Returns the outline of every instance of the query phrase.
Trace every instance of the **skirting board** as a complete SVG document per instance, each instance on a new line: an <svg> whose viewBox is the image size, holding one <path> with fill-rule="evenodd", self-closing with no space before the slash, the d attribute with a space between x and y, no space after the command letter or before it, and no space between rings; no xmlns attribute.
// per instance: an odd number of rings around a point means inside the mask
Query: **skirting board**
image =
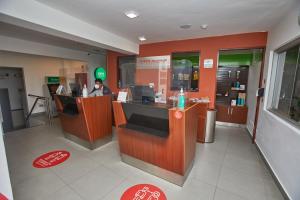
<svg viewBox="0 0 300 200"><path fill-rule="evenodd" d="M93 150L108 143L112 141L112 135L110 136L104 137L106 138L99 139L94 142L89 142L78 137L74 135L64 132L65 138L66 138L77 144L82 146L88 149Z"/></svg>
<svg viewBox="0 0 300 200"><path fill-rule="evenodd" d="M262 152L260 148L257 144L256 141L254 144L260 155L263 161L266 165L268 169L268 170L271 174L272 178L274 179L275 183L279 189L279 190L283 196L285 200L290 200L289 196L288 195L281 184L277 177L272 169L272 168ZM252 141L252 136L248 129L246 129L248 134Z"/></svg>
<svg viewBox="0 0 300 200"><path fill-rule="evenodd" d="M159 167L154 165L135 158L121 153L121 158L123 162L128 164L141 170L149 173L153 175L163 179L176 185L182 187L191 170L193 166L193 161L186 172L184 176L178 174Z"/></svg>
<svg viewBox="0 0 300 200"><path fill-rule="evenodd" d="M239 124L224 122L216 121L216 125L224 126L231 127L240 128L244 128L247 127L243 124Z"/></svg>

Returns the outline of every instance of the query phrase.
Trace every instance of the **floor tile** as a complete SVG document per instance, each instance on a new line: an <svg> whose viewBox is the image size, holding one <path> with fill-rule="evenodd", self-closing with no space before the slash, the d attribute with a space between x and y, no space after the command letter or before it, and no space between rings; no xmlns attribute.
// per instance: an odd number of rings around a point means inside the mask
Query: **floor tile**
<svg viewBox="0 0 300 200"><path fill-rule="evenodd" d="M77 193L68 187L66 186L48 196L45 198L43 199L46 200L82 200L78 194L75 194Z"/></svg>
<svg viewBox="0 0 300 200"><path fill-rule="evenodd" d="M58 178L55 174L48 171L47 173L27 179L26 180L19 183L14 187L14 192L13 190L15 200L40 200L64 187L65 185L60 178Z"/></svg>
<svg viewBox="0 0 300 200"><path fill-rule="evenodd" d="M124 179L124 178L117 175L102 166L100 166L95 169L79 179L70 185L71 188L77 192L83 199L90 200L98 200L102 198L106 195L121 183Z"/></svg>
<svg viewBox="0 0 300 200"><path fill-rule="evenodd" d="M221 165L215 163L202 161L195 163L195 164L192 171L192 174L191 174L194 178L212 185L216 186L218 181L219 175L220 175Z"/></svg>
<svg viewBox="0 0 300 200"><path fill-rule="evenodd" d="M264 185L266 197L267 200L284 200L284 199L281 193L273 180L264 180Z"/></svg>
<svg viewBox="0 0 300 200"><path fill-rule="evenodd" d="M100 164L97 164L93 161L89 159L82 157L79 158L71 156L68 160L63 163L52 168L51 169L54 173L58 175L65 183L69 184L73 182L84 175L96 168Z"/></svg>
<svg viewBox="0 0 300 200"><path fill-rule="evenodd" d="M223 167L221 171L221 174L217 186L221 189L228 191L241 196L247 199L252 200L265 200L264 183L262 179L260 178L253 177L247 174L239 172L236 170L230 168L224 167Z"/></svg>
<svg viewBox="0 0 300 200"><path fill-rule="evenodd" d="M184 199L189 200L213 200L215 190L215 186L210 185L194 179L193 179L188 183L183 186L185 187L179 188L181 187L175 188L167 192L168 199L175 200L180 200Z"/></svg>
<svg viewBox="0 0 300 200"><path fill-rule="evenodd" d="M252 143L245 129L220 126L216 126L216 135L214 143L197 143L194 166L183 187L178 186L122 162L120 157L116 133L113 141L93 151L86 149L64 138L59 121L55 119L52 126L45 125L22 130L18 130L5 135L5 142L14 195L16 200L54 199L75 200L118 200L126 189L137 184L152 184L163 190L169 200L228 200L279 200L283 198L255 147ZM57 149L68 150L72 156L65 162L50 169L37 169L32 167L33 160L42 154Z"/></svg>
<svg viewBox="0 0 300 200"><path fill-rule="evenodd" d="M248 200L244 198L233 193L217 188L215 192L214 200Z"/></svg>

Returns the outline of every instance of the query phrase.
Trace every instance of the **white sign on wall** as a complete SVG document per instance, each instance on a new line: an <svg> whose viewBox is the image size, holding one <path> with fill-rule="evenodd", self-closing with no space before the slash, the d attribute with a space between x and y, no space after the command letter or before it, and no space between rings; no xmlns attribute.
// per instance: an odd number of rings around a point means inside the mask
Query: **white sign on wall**
<svg viewBox="0 0 300 200"><path fill-rule="evenodd" d="M137 69L166 69L170 68L170 56L168 55L164 56L160 56L146 57L141 57L137 58Z"/></svg>
<svg viewBox="0 0 300 200"><path fill-rule="evenodd" d="M213 59L204 59L204 68L213 68Z"/></svg>

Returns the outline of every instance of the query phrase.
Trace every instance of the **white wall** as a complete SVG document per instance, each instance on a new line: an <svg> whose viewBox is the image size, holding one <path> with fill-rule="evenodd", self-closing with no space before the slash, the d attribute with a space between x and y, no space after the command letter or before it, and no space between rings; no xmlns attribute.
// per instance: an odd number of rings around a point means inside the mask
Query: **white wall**
<svg viewBox="0 0 300 200"><path fill-rule="evenodd" d="M249 68L248 82L247 87L247 104L248 108L247 121L247 128L251 135L253 134L254 123L256 110L256 99L257 101L256 92L257 90L259 85L259 81L261 65L262 62L253 60L252 64Z"/></svg>
<svg viewBox="0 0 300 200"><path fill-rule="evenodd" d="M4 143L3 138L2 121L1 109L1 105L0 108L0 177L1 175L0 182L0 193L4 194L9 200L13 200L13 197L11 185L8 168L6 155Z"/></svg>
<svg viewBox="0 0 300 200"><path fill-rule="evenodd" d="M70 35L68 36L78 41L85 43L90 43L95 46L115 51L121 51L136 54L139 52L139 47L138 43L130 41L113 33L107 31L98 27L87 23L81 20L66 14L63 12L50 7L37 1L31 0L0 0L0 13L4 14L5 16L2 15L2 20L9 20L10 22L15 21L15 19L23 20L22 26L29 22L31 23L29 27L39 31L44 31L45 27L54 30L59 31L62 36L64 32L65 33ZM8 19L7 16L15 18L13 19ZM47 32L51 32L48 29Z"/></svg>
<svg viewBox="0 0 300 200"><path fill-rule="evenodd" d="M9 52L0 51L0 66L8 67L12 67L23 68L26 92L26 95L31 94L43 96L43 90L42 86L45 82L45 76L59 76L61 71L65 67L64 65L65 59L49 57L24 54ZM31 97L27 97L28 105L29 110L33 104L35 99ZM77 64L78 68L87 63L80 61L72 61L73 66ZM44 112L44 108L37 106L33 113Z"/></svg>
<svg viewBox="0 0 300 200"><path fill-rule="evenodd" d="M269 33L266 53L264 77L267 81L266 94L262 108L260 110L258 125L256 142L269 163L272 169L288 195L291 199L296 200L300 199L300 129L294 127L268 111L267 110L267 100L271 93L272 92L271 75L274 70L272 66L273 51L287 42L292 40L300 35L300 27L298 24L298 16L300 12L300 4L298 0L293 7L276 26L271 29Z"/></svg>

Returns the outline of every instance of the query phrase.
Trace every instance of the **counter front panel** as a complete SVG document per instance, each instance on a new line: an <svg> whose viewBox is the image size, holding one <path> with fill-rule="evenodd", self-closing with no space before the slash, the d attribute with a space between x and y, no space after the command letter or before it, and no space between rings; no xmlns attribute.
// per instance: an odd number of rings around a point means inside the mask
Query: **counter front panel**
<svg viewBox="0 0 300 200"><path fill-rule="evenodd" d="M151 134L162 137L167 137L169 134L169 117L168 112L169 112L167 107L157 106L151 104L131 103L122 103L122 108L125 114L126 120L128 122L121 127L125 128L132 129L132 130L141 131L141 132Z"/></svg>

